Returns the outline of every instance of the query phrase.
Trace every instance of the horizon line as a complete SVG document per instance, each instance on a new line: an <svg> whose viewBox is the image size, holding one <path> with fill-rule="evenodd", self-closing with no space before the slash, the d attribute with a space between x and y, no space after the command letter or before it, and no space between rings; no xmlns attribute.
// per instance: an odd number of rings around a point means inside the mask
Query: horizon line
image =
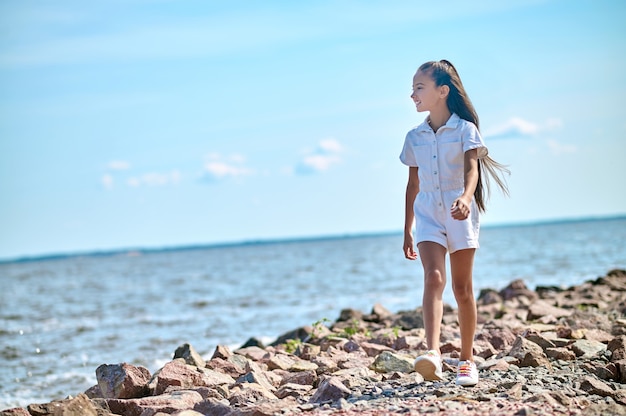
<svg viewBox="0 0 626 416"><path fill-rule="evenodd" d="M388 231L366 231L354 233L315 235L296 237L275 237L208 243L186 244L172 246L150 247L133 247L102 249L97 249L82 251L19 256L12 258L0 258L0 264L21 263L54 260L59 260L76 257L103 257L119 255L134 256L151 253L186 251L243 246L323 241L343 239L373 237L400 234L403 230L390 230ZM568 223L617 220L626 219L626 213L616 214L563 218L533 220L505 223L484 224L481 228L506 228L549 225Z"/></svg>

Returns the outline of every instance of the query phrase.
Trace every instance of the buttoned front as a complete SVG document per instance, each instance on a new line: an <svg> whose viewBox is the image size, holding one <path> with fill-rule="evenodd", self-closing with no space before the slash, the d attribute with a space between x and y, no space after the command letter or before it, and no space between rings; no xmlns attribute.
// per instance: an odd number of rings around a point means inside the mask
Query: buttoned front
<svg viewBox="0 0 626 416"><path fill-rule="evenodd" d="M400 159L407 166L418 167L419 189L414 206L416 217L416 242L425 241L434 241L447 247L451 252L464 248L478 247L478 232L479 220L477 207L473 199L470 209L470 215L466 220L460 221L451 219L450 206L464 192L464 153L472 149L477 149L479 158L486 156L488 152L475 125L453 114L446 123L435 133L426 121L407 133Z"/></svg>

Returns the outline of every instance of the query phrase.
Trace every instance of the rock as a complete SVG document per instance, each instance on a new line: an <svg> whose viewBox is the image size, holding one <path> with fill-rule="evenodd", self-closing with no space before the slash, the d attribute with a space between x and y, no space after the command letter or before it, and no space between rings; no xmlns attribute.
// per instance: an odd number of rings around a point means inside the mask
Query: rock
<svg viewBox="0 0 626 416"><path fill-rule="evenodd" d="M273 370L277 369L288 370L295 364L296 360L288 355L282 354L277 354L271 357L267 363L269 370Z"/></svg>
<svg viewBox="0 0 626 416"><path fill-rule="evenodd" d="M392 326L395 327L399 327L404 330L409 330L417 328L424 328L424 324L423 317L421 310L416 310L414 311L404 312L400 313L398 317L394 320Z"/></svg>
<svg viewBox="0 0 626 416"><path fill-rule="evenodd" d="M97 385L102 398L119 398L123 399L144 397L149 394L147 386L151 376L149 370L141 366L137 367L127 363L108 365L104 364L99 366L96 370Z"/></svg>
<svg viewBox="0 0 626 416"><path fill-rule="evenodd" d="M193 409L203 415L220 416L224 416L232 411L229 401L225 399L220 399L208 398L196 404Z"/></svg>
<svg viewBox="0 0 626 416"><path fill-rule="evenodd" d="M519 366L524 367L530 366L531 367L536 367L541 366L551 369L551 365L549 361L540 346L520 336L518 336L511 349L508 355L515 358L519 361Z"/></svg>
<svg viewBox="0 0 626 416"><path fill-rule="evenodd" d="M11 408L0 411L0 416L31 416L31 415L26 409L22 408Z"/></svg>
<svg viewBox="0 0 626 416"><path fill-rule="evenodd" d="M379 305L378 303L374 305L372 309L371 314L375 316L376 318L375 322L381 322L388 319L392 317L393 315L390 311L380 304Z"/></svg>
<svg viewBox="0 0 626 416"><path fill-rule="evenodd" d="M174 387L182 389L188 389L193 387L202 386L211 387L219 385L234 383L235 380L230 376L205 368L199 368L185 364L181 359L168 362L164 367L157 371L150 381L149 386L153 389L154 395L158 395L163 394L168 387Z"/></svg>
<svg viewBox="0 0 626 416"><path fill-rule="evenodd" d="M375 371L381 373L401 372L406 373L414 372L414 358L404 356L387 351L384 351L376 357L370 368Z"/></svg>
<svg viewBox="0 0 626 416"><path fill-rule="evenodd" d="M601 353L607 349L606 345L600 342L596 341L592 341L584 339L580 339L576 341L570 346L572 350L576 355L576 356L584 359L596 357Z"/></svg>
<svg viewBox="0 0 626 416"><path fill-rule="evenodd" d="M548 357L558 360L568 361L572 361L576 359L576 354L568 348L560 347L555 347L553 348L546 348L545 352Z"/></svg>
<svg viewBox="0 0 626 416"><path fill-rule="evenodd" d="M211 359L218 358L225 360L226 360L232 356L233 354L227 346L219 345L217 345L215 350L211 358Z"/></svg>
<svg viewBox="0 0 626 416"><path fill-rule="evenodd" d="M587 376L582 380L580 389L591 394L595 394L604 397L611 397L615 394L614 390L610 388L607 384L593 377Z"/></svg>
<svg viewBox="0 0 626 416"><path fill-rule="evenodd" d="M306 394L314 387L310 385L299 384L287 383L288 384L281 385L279 389L277 390L276 395L279 399L282 399L289 396L294 397L300 397Z"/></svg>
<svg viewBox="0 0 626 416"><path fill-rule="evenodd" d="M265 400L278 400L278 398L270 391L265 387L257 383L244 383L238 384L232 389L229 401L231 406L239 406Z"/></svg>
<svg viewBox="0 0 626 416"><path fill-rule="evenodd" d="M556 307L551 305L547 302L543 300L536 300L530 305L527 320L531 321L536 320L542 317L547 316L552 316L558 318L572 315L572 311L565 309Z"/></svg>
<svg viewBox="0 0 626 416"><path fill-rule="evenodd" d="M539 296L534 292L529 290L523 280L517 279L512 282L499 292L500 295L505 301L523 296L531 300L535 299Z"/></svg>
<svg viewBox="0 0 626 416"><path fill-rule="evenodd" d="M379 344L368 342L364 342L360 344L360 346L369 357L374 357L379 356L382 352L389 351L393 351L393 349L387 346Z"/></svg>
<svg viewBox="0 0 626 416"><path fill-rule="evenodd" d="M205 367L206 364L204 359L200 355L190 344L186 343L176 348L173 359L181 358L184 359L185 363L191 365L198 367Z"/></svg>
<svg viewBox="0 0 626 416"><path fill-rule="evenodd" d="M335 402L350 395L350 390L345 386L335 377L331 377L322 381L322 382L310 400L311 403L318 403Z"/></svg>
<svg viewBox="0 0 626 416"><path fill-rule="evenodd" d="M623 335L616 337L609 342L607 346L607 350L611 351L611 361L615 362L626 359L626 335Z"/></svg>
<svg viewBox="0 0 626 416"><path fill-rule="evenodd" d="M159 412L170 414L176 411L193 409L199 403L203 401L202 397L198 392L189 390L180 390L166 394L148 397L133 399L107 399L108 406L113 413L126 416L153 416Z"/></svg>
<svg viewBox="0 0 626 416"><path fill-rule="evenodd" d="M57 416L98 416L98 410L91 401L85 394L82 393L73 398L55 401L45 404L32 404L27 407L28 413L33 416L48 416L52 415Z"/></svg>
<svg viewBox="0 0 626 416"><path fill-rule="evenodd" d="M263 361L269 359L270 355L266 350L258 346L251 346L249 347L241 348L236 351L236 353L254 361Z"/></svg>

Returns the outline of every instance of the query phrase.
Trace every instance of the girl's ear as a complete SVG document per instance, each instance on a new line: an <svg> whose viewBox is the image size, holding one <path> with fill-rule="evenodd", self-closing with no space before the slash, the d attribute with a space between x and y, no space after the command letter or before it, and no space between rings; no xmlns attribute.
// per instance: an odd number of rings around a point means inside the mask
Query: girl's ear
<svg viewBox="0 0 626 416"><path fill-rule="evenodd" d="M448 94L449 94L450 90L449 86L444 84L445 85L440 86L440 97L443 98L447 98Z"/></svg>

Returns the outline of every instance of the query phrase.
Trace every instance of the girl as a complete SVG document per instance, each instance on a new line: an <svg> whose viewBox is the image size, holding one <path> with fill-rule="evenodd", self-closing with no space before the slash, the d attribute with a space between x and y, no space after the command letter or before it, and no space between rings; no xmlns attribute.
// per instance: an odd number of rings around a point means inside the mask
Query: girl
<svg viewBox="0 0 626 416"><path fill-rule="evenodd" d="M407 133L400 160L410 167L406 195L404 242L403 248L406 259L413 260L419 258L413 246L416 242L424 271L423 314L428 352L415 360L415 369L427 380L441 380L440 331L443 309L442 295L446 281L445 256L449 250L453 293L458 305L458 317L462 344L456 380L456 384L464 386L477 385L479 373L473 360L473 343L477 319L477 314L472 284L472 271L475 251L478 247L479 213L485 210L485 199L489 192L489 182L482 183L487 172L507 195L508 189L496 171L509 173L507 169L490 158L480 134L478 117L455 68L448 60L428 62L420 66L413 78L413 91L411 95L418 112L429 111L429 115L422 124ZM415 240L411 231L415 222Z"/></svg>

